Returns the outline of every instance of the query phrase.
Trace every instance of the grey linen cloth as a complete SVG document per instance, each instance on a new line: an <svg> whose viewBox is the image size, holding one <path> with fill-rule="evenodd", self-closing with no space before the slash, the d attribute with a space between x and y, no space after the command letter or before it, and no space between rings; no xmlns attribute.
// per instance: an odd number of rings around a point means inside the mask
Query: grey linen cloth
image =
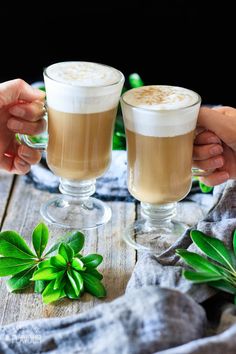
<svg viewBox="0 0 236 354"><path fill-rule="evenodd" d="M188 230L173 246L158 257L145 253L139 258L129 282L125 294L112 302L100 305L84 313L70 317L19 322L4 326L0 330L0 353L4 354L23 353L58 353L119 354L175 354L212 353L217 354L226 353L230 354L236 352L236 309L232 302L232 298L205 285L194 285L181 277L182 265L175 253L175 248L186 248L196 251L190 239ZM232 234L236 226L236 182L228 181L225 185L215 188L214 199L214 205L203 220L198 222L196 227L209 235L215 236L224 241L227 246L232 245Z"/></svg>

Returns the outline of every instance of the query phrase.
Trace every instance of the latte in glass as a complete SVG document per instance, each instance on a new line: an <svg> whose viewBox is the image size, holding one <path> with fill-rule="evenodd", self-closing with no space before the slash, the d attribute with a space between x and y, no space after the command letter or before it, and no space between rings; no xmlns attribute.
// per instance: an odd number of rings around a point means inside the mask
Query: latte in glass
<svg viewBox="0 0 236 354"><path fill-rule="evenodd" d="M145 86L138 88L129 90L123 96L121 102L126 131L128 155L128 188L131 194L138 200L146 203L155 204L164 204L179 201L187 195L191 187L192 177L191 171L193 143L197 117L200 105L200 98L195 92L181 87L163 86Z"/></svg>

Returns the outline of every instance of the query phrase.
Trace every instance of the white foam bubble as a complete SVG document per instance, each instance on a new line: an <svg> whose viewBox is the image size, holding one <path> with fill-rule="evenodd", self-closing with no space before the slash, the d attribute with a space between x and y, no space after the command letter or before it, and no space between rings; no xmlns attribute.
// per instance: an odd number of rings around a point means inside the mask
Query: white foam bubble
<svg viewBox="0 0 236 354"><path fill-rule="evenodd" d="M71 113L95 113L109 110L117 106L124 81L124 77L122 73L116 69L105 65L87 62L61 62L49 66L44 72L44 79L46 90L47 103L49 107L59 111Z"/></svg>
<svg viewBox="0 0 236 354"><path fill-rule="evenodd" d="M145 86L127 91L122 97L121 104L126 128L137 133L148 136L165 137L175 136L185 134L195 129L196 123L201 101L200 96L193 91L181 87L154 85L152 86Z"/></svg>

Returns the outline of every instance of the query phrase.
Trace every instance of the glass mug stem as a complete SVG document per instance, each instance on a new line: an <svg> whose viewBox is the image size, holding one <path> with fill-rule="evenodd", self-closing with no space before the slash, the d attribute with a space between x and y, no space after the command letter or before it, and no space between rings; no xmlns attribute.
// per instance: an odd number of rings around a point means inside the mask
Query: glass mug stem
<svg viewBox="0 0 236 354"><path fill-rule="evenodd" d="M60 178L60 182L59 189L62 194L69 195L73 197L77 197L80 201L83 201L87 199L92 195L94 194L96 187L96 179L87 180L83 181L69 180L64 178Z"/></svg>
<svg viewBox="0 0 236 354"><path fill-rule="evenodd" d="M177 203L170 203L159 205L141 202L141 216L146 219L150 226L158 226L166 224L170 222L176 214L176 207Z"/></svg>

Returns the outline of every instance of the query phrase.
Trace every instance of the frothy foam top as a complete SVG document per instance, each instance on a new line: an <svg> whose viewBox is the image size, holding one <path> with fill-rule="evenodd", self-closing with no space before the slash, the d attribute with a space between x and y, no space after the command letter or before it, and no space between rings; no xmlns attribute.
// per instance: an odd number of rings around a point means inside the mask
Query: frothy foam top
<svg viewBox="0 0 236 354"><path fill-rule="evenodd" d="M145 86L138 88L133 89L126 92L123 98L125 102L133 106L134 106L146 109L157 110L166 110L175 109L187 107L192 105L199 100L199 96L194 92L185 88L168 86L156 86Z"/></svg>
<svg viewBox="0 0 236 354"><path fill-rule="evenodd" d="M143 87L132 89L123 94L121 102L123 115L126 128L132 131L146 136L161 137L172 137L185 134L194 130L196 125L201 100L199 95L193 91L184 88L171 86L143 86Z"/></svg>
<svg viewBox="0 0 236 354"><path fill-rule="evenodd" d="M47 102L48 106L61 112L76 113L82 114L97 113L110 110L114 108L118 105L120 96L124 81L124 77L122 73L116 69L105 65L87 62L60 62L47 67L44 73L44 79L46 91Z"/></svg>
<svg viewBox="0 0 236 354"><path fill-rule="evenodd" d="M101 64L86 62L61 62L63 63L52 64L46 71L47 75L52 79L65 84L69 84L79 86L86 86L93 87L111 85L117 83L120 79L120 75L119 71L115 69Z"/></svg>

